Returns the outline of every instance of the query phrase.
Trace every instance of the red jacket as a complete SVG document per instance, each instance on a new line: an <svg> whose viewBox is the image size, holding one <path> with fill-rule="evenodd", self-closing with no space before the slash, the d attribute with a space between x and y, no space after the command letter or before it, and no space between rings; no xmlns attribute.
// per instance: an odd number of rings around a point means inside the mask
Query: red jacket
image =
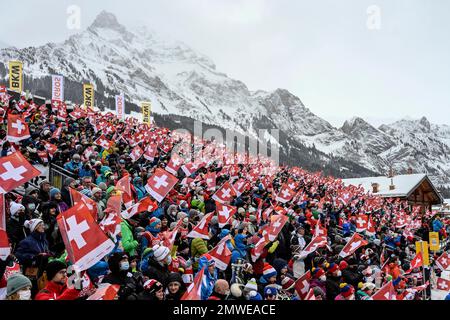
<svg viewBox="0 0 450 320"><path fill-rule="evenodd" d="M36 295L35 300L74 300L78 298L80 291L73 289L67 288L67 285L60 285L51 281L49 281L44 289L43 289Z"/></svg>

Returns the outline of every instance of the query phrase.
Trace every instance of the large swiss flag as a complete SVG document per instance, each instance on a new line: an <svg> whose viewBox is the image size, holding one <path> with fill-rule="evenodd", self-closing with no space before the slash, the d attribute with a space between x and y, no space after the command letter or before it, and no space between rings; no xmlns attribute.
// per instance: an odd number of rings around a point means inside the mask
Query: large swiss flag
<svg viewBox="0 0 450 320"><path fill-rule="evenodd" d="M16 188L32 179L37 176L40 175L40 171L33 167L24 157L20 152L15 152L10 155L0 158L0 193L6 193Z"/></svg>
<svg viewBox="0 0 450 320"><path fill-rule="evenodd" d="M216 193L211 198L223 204L231 202L231 201L236 194L234 190L228 181L224 183L220 189L216 191Z"/></svg>
<svg viewBox="0 0 450 320"><path fill-rule="evenodd" d="M161 202L178 181L176 177L169 173L165 170L161 168L157 168L154 173L152 177L148 181L145 187L148 193L159 202Z"/></svg>
<svg viewBox="0 0 450 320"><path fill-rule="evenodd" d="M24 118L20 115L9 114L8 117L7 136L7 140L11 142L18 142L22 140L30 138L30 133L28 128L28 124L25 122Z"/></svg>
<svg viewBox="0 0 450 320"><path fill-rule="evenodd" d="M69 259L71 263L77 265L81 271L88 269L102 259L106 255L112 251L114 247L114 242L107 237L100 227L94 220L88 208L81 202L68 210L60 214L57 218L58 226L67 250Z"/></svg>

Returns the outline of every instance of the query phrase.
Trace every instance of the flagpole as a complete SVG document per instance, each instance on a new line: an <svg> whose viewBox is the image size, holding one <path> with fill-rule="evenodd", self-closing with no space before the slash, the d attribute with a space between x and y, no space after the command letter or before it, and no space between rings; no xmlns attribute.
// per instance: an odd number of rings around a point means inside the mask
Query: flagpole
<svg viewBox="0 0 450 320"><path fill-rule="evenodd" d="M422 261L425 261L424 256L423 241L421 241L420 244L421 249ZM425 277L425 265L423 262L422 268L423 278L422 282L425 283L426 278ZM427 300L426 290L423 290L423 296L424 300Z"/></svg>

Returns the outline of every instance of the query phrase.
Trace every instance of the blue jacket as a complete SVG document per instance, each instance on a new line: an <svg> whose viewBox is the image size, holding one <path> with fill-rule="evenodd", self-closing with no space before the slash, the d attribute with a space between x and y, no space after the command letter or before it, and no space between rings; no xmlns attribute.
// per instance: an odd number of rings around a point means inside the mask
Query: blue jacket
<svg viewBox="0 0 450 320"><path fill-rule="evenodd" d="M64 170L65 169L71 172L75 172L75 169L79 169L79 171L81 170L82 166L81 162L79 163L78 164L72 161L69 161L71 162L65 164L64 166Z"/></svg>
<svg viewBox="0 0 450 320"><path fill-rule="evenodd" d="M397 243L401 241L401 236L394 237L386 236L384 239L384 241L388 247L392 248L390 249L395 249L397 247Z"/></svg>
<svg viewBox="0 0 450 320"><path fill-rule="evenodd" d="M435 232L439 232L442 228L445 225L439 220L434 220L432 224L433 230Z"/></svg>
<svg viewBox="0 0 450 320"><path fill-rule="evenodd" d="M241 234L239 234L234 237L235 247L233 251L232 250L231 263L235 263L238 259L245 259L247 255L247 247L244 242L244 239L248 236Z"/></svg>
<svg viewBox="0 0 450 320"><path fill-rule="evenodd" d="M139 201L147 195L147 192L145 188L141 183L137 184L133 183L133 185L135 189L138 200Z"/></svg>
<svg viewBox="0 0 450 320"><path fill-rule="evenodd" d="M215 268L214 273L212 276L208 270L208 260L206 257L202 256L199 260L199 270L200 270L204 267L205 267L203 280L202 279L201 296L201 300L207 300L208 298L212 293L214 289L215 282L217 281L218 275L217 268Z"/></svg>
<svg viewBox="0 0 450 320"><path fill-rule="evenodd" d="M46 233L38 233L36 230L27 237L20 242L19 243L16 249L15 254L21 264L31 264L36 256L40 253L49 252L48 246L48 242L46 238Z"/></svg>

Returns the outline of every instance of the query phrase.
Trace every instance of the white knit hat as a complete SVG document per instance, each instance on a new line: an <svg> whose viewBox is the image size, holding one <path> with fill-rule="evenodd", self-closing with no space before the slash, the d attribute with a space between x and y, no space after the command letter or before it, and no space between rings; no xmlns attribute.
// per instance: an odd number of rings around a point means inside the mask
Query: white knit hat
<svg viewBox="0 0 450 320"><path fill-rule="evenodd" d="M22 209L23 210L25 210L25 208L24 206L20 204L15 202L11 202L10 208L10 212L11 216L16 216L16 213Z"/></svg>
<svg viewBox="0 0 450 320"><path fill-rule="evenodd" d="M249 280L245 286L245 290L250 291L254 291L252 290L256 291L258 290L257 283L255 278L253 278Z"/></svg>
<svg viewBox="0 0 450 320"><path fill-rule="evenodd" d="M161 245L154 245L153 248L154 257L157 261L161 262L160 261L164 260L164 259L170 252L169 248L166 247Z"/></svg>
<svg viewBox="0 0 450 320"><path fill-rule="evenodd" d="M37 226L41 223L43 223L43 220L39 219L30 219L32 220L27 220L24 222L24 226L29 229L30 229L31 232L33 232Z"/></svg>

